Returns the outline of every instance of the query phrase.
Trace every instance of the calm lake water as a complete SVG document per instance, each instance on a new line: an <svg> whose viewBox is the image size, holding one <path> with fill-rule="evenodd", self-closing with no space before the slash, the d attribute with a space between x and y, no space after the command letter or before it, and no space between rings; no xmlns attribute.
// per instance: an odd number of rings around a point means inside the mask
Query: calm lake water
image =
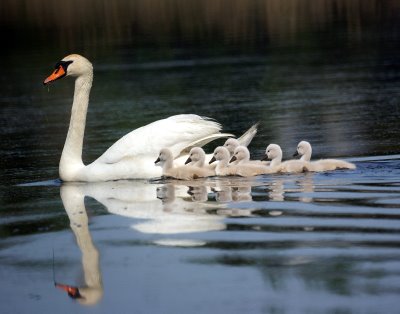
<svg viewBox="0 0 400 314"><path fill-rule="evenodd" d="M92 0L79 1L80 11L75 13L78 0L61 4L55 1L5 1L0 4L0 24L3 37L9 44L1 52L0 98L1 124L0 291L1 313L211 313L399 313L400 269L400 5L397 1L297 1L293 0L249 1L159 1L114 1L108 4ZM192 113L211 117L221 122L224 131L239 135L257 121L260 129L249 148L254 159L261 158L268 143L281 144L285 159L291 158L299 141L304 139L312 142L314 158L339 158L353 161L358 169L295 175L268 175L251 178L211 178L187 182L170 180L134 181L62 184L58 179L58 164L68 126L73 89L72 80L67 78L47 87L42 86L43 79L50 74L55 63L71 52L83 54L93 62L95 74L88 115L83 156L85 163L94 160L120 137L139 126L173 114ZM55 283L79 288L80 297L72 299ZM205 147L210 153L220 141Z"/></svg>

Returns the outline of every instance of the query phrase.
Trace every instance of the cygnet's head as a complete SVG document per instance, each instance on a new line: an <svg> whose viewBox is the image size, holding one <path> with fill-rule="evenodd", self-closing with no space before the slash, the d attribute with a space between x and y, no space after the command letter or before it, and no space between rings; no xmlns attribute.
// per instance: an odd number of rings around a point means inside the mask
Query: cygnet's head
<svg viewBox="0 0 400 314"><path fill-rule="evenodd" d="M234 138L231 138L227 139L223 146L229 151L230 155L233 155L234 151L240 144L238 140Z"/></svg>
<svg viewBox="0 0 400 314"><path fill-rule="evenodd" d="M51 75L44 80L43 84L47 84L67 76L71 76L75 77L83 75L88 75L92 76L93 71L93 67L89 60L82 56L77 54L72 54L65 57L60 61L55 64L55 69Z"/></svg>
<svg viewBox="0 0 400 314"><path fill-rule="evenodd" d="M214 151L212 159L209 162L209 164L213 163L215 161L225 160L229 160L230 156L229 152L225 147L221 146L218 146Z"/></svg>
<svg viewBox="0 0 400 314"><path fill-rule="evenodd" d="M205 153L203 149L199 147L193 147L190 151L189 156L185 163L186 164L191 163L189 162L194 162L194 163L199 161L204 162L206 157Z"/></svg>
<svg viewBox="0 0 400 314"><path fill-rule="evenodd" d="M282 151L279 145L275 144L270 144L266 149L266 154L267 158L272 160L273 159L277 157L282 156Z"/></svg>
<svg viewBox="0 0 400 314"><path fill-rule="evenodd" d="M232 158L230 160L231 163L237 160L238 162L243 161L249 161L250 159L250 153L247 147L243 146L238 146L234 151Z"/></svg>
<svg viewBox="0 0 400 314"><path fill-rule="evenodd" d="M161 149L158 157L156 161L155 160L155 165L163 166L166 162L171 161L173 160L173 156L171 151L167 148L162 148L164 149Z"/></svg>
<svg viewBox="0 0 400 314"><path fill-rule="evenodd" d="M312 153L312 149L310 143L306 141L302 141L298 143L296 154L295 152L294 156L302 156L306 154L307 153L311 154Z"/></svg>

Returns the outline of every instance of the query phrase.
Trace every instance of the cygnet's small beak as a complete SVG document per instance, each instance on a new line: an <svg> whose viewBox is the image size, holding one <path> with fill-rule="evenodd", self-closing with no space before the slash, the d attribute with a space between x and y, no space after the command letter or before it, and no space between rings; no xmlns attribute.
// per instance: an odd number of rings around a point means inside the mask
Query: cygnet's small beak
<svg viewBox="0 0 400 314"><path fill-rule="evenodd" d="M269 160L268 155L265 155L261 160L261 161L265 161Z"/></svg>
<svg viewBox="0 0 400 314"><path fill-rule="evenodd" d="M236 156L232 156L232 157L229 162L231 163L237 160Z"/></svg>
<svg viewBox="0 0 400 314"><path fill-rule="evenodd" d="M293 157L295 157L299 156L299 154L297 150L293 155Z"/></svg>
<svg viewBox="0 0 400 314"><path fill-rule="evenodd" d="M209 160L209 164L210 164L216 161L216 159L214 155L210 161Z"/></svg>
<svg viewBox="0 0 400 314"><path fill-rule="evenodd" d="M156 161L154 163L156 164L160 162L160 158L158 157Z"/></svg>
<svg viewBox="0 0 400 314"><path fill-rule="evenodd" d="M185 162L185 165L191 162L192 162L192 160L189 156L188 158Z"/></svg>

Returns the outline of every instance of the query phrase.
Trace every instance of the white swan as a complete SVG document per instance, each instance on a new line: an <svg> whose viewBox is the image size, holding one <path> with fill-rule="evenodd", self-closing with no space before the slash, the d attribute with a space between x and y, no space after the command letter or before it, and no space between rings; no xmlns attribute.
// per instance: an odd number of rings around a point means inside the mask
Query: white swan
<svg viewBox="0 0 400 314"><path fill-rule="evenodd" d="M205 151L200 147L194 147L190 150L188 159L185 161L185 165L196 166L201 168L205 168L211 171L214 171L214 176L215 174L215 170L216 164L210 164L206 163L206 158L210 159L212 158L212 154L210 154L206 155Z"/></svg>
<svg viewBox="0 0 400 314"><path fill-rule="evenodd" d="M247 147L245 146L240 145L235 148L232 158L230 160L230 164L243 165L251 165L261 167L259 166L264 167L269 165L269 162L265 161L257 160L250 160L250 153Z"/></svg>
<svg viewBox="0 0 400 314"><path fill-rule="evenodd" d="M146 178L161 176L161 168L154 166L154 160L162 147L169 147L175 157L187 153L194 146L201 146L215 139L233 135L220 133L221 126L214 121L194 115L178 115L154 122L129 133L117 141L101 157L85 167L82 160L82 150L89 96L93 79L93 68L91 63L85 58L75 53L64 58L56 64L55 71L44 80L44 85L66 76L75 77L75 89L69 128L59 166L59 176L64 181L102 181L123 179Z"/></svg>
<svg viewBox="0 0 400 314"><path fill-rule="evenodd" d="M297 173L301 172L308 171L308 167L309 163L301 160L289 160L282 163L282 151L279 145L275 144L270 144L266 149L266 158L271 159L270 167L274 169L278 172L289 173Z"/></svg>
<svg viewBox="0 0 400 314"><path fill-rule="evenodd" d="M198 178L202 178L212 176L216 175L213 170L202 168L195 166L189 166L189 165L174 167L173 162L173 155L170 149L166 148L162 148L160 152L155 164L162 167L162 172L163 176L183 180L190 180Z"/></svg>
<svg viewBox="0 0 400 314"><path fill-rule="evenodd" d="M300 141L297 147L297 150L294 156L301 156L300 160L310 162L310 164L309 168L308 166L309 171L313 171L317 172L334 170L339 169L354 169L357 167L352 163L335 159L323 159L311 162L312 148L310 143L306 141Z"/></svg>
<svg viewBox="0 0 400 314"><path fill-rule="evenodd" d="M244 177L249 177L263 174L272 173L273 169L269 167L261 165L243 164L239 164L233 165L229 163L230 159L230 155L228 150L224 146L220 146L215 149L213 158L211 159L210 163L215 161L219 161L216 167L215 172L217 175L222 176L236 175Z"/></svg>
<svg viewBox="0 0 400 314"><path fill-rule="evenodd" d="M236 162L237 170L237 174L241 176L246 177L254 176L264 174L269 174L277 172L277 168L269 167L269 162L258 160L250 160L250 153L247 147L242 145L235 147L234 153L229 163Z"/></svg>
<svg viewBox="0 0 400 314"><path fill-rule="evenodd" d="M209 164L214 163L212 162L218 161L215 171L216 175L221 176L225 176L236 175L237 171L237 166L235 165L229 165L230 154L229 153L228 149L222 146L218 146L220 147L215 148L212 159L209 162Z"/></svg>
<svg viewBox="0 0 400 314"><path fill-rule="evenodd" d="M206 163L206 155L204 151L201 147L194 147L190 150L189 155L189 156L185 163L185 165L195 166L200 167L204 167L204 166Z"/></svg>

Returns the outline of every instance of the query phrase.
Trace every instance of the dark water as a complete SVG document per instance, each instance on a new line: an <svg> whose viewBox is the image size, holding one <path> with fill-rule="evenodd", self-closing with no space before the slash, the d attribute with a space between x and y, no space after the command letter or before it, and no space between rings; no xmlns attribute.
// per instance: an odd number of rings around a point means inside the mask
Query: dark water
<svg viewBox="0 0 400 314"><path fill-rule="evenodd" d="M0 100L1 121L0 284L1 313L135 312L140 313L398 313L400 286L400 119L400 5L395 1L134 1L88 1L62 3L51 1L1 1L0 24L4 41L10 43L1 51ZM255 122L260 121L259 131L250 147L253 158L261 157L269 142L282 145L285 158L290 158L300 140L306 139L313 144L315 158L334 157L352 160L358 166L356 170L313 174L261 176L249 179L215 178L191 182L167 181L131 181L88 184L61 184L58 180L58 162L67 130L73 91L72 80L65 79L47 88L40 85L57 61L71 52L83 53L94 63L95 74L86 129L83 158L86 163L92 161L122 135L146 123L177 113L194 113L218 119L227 131L238 135ZM81 297L73 300L62 290L54 287L54 282L79 287ZM210 151L219 143L213 143L206 148Z"/></svg>

